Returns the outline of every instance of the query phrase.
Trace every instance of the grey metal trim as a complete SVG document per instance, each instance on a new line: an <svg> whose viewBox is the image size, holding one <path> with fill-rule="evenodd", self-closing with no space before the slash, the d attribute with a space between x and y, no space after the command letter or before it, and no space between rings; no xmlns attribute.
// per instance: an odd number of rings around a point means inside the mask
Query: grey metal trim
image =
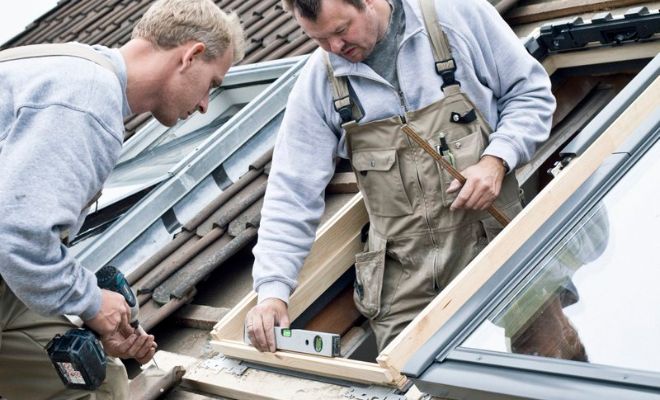
<svg viewBox="0 0 660 400"><path fill-rule="evenodd" d="M228 87L247 84L251 84L255 82L275 80L301 61L307 59L307 55L287 58L253 64L249 64L231 67L223 81L222 87Z"/></svg>
<svg viewBox="0 0 660 400"><path fill-rule="evenodd" d="M660 400L660 391L634 385L620 385L599 380L583 379L553 374L540 375L534 372L512 368L500 368L456 360L447 360L442 363L435 363L425 372L422 379L413 379L416 386L423 392L449 399L492 400L509 399L590 400L620 400L624 399L647 400Z"/></svg>
<svg viewBox="0 0 660 400"><path fill-rule="evenodd" d="M79 255L79 261L88 269L96 271L118 254L164 213L207 176L224 161L285 108L289 92L297 78L298 72L305 62L304 58L299 61L274 83L210 137L205 146L200 146L200 150L186 157L186 165L174 176L162 184L136 205Z"/></svg>
<svg viewBox="0 0 660 400"><path fill-rule="evenodd" d="M585 127L581 133L560 152L560 157L574 157L581 154L592 144L605 128L612 124L630 105L660 74L660 55L656 55L649 63L586 127Z"/></svg>
<svg viewBox="0 0 660 400"><path fill-rule="evenodd" d="M560 375L567 375L578 378L609 383L649 388L653 390L660 390L660 383L658 377L658 373L649 371L636 371L632 375L630 370L625 368L566 360L516 354L500 353L499 352L465 348L457 348L448 355L447 360L491 366L499 369L504 368L531 371L541 371L545 374Z"/></svg>
<svg viewBox="0 0 660 400"><path fill-rule="evenodd" d="M308 56L298 56L289 58L252 64L231 67L224 79L222 86L211 94L212 99L219 93L232 87L253 84L260 82L274 81L299 62ZM134 153L133 148L138 146L141 148L146 147L143 143L143 138L153 136L154 132L160 132L157 136L171 129L160 124L155 118L151 118L131 139L124 144L120 160L125 160L125 154Z"/></svg>

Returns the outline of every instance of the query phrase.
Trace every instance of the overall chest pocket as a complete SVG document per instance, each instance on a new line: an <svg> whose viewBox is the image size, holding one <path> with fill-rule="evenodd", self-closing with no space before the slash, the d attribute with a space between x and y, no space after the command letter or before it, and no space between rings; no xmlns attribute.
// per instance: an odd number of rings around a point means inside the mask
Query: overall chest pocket
<svg viewBox="0 0 660 400"><path fill-rule="evenodd" d="M364 197L368 207L373 214L385 217L394 217L412 214L412 205L405 191L399 166L396 149L384 150L358 151L353 153L351 162Z"/></svg>

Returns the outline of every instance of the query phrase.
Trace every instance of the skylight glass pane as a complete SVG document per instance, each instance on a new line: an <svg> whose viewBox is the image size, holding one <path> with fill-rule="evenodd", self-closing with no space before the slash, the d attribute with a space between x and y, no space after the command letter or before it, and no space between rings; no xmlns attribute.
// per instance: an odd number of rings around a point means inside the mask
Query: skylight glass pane
<svg viewBox="0 0 660 400"><path fill-rule="evenodd" d="M548 254L533 271L464 343L462 347L566 359L640 370L660 372L660 289L660 258L658 232L660 223L660 146L657 142L647 153L585 217Z"/></svg>

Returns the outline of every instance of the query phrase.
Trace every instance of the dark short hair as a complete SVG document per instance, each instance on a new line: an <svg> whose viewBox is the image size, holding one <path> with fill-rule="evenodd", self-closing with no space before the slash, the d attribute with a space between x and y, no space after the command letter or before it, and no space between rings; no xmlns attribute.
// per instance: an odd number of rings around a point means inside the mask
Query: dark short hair
<svg viewBox="0 0 660 400"><path fill-rule="evenodd" d="M283 6L284 9L290 12L295 8L301 16L312 21L316 21L321 9L321 4L323 0L282 0ZM345 3L350 4L360 10L365 8L364 0L343 0Z"/></svg>

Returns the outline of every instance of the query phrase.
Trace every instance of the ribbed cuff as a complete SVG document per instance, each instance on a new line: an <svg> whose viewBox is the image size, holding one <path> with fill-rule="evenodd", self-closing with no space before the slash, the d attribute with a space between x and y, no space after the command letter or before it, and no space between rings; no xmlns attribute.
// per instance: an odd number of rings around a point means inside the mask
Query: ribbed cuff
<svg viewBox="0 0 660 400"><path fill-rule="evenodd" d="M493 138L491 142L484 151L482 156L489 155L497 157L505 161L509 167L509 173L513 171L517 168L519 160L519 156L508 141L500 138Z"/></svg>
<svg viewBox="0 0 660 400"><path fill-rule="evenodd" d="M279 281L272 281L261 284L257 289L258 295L258 304L265 300L269 298L276 298L281 300L288 304L291 290L289 286Z"/></svg>

